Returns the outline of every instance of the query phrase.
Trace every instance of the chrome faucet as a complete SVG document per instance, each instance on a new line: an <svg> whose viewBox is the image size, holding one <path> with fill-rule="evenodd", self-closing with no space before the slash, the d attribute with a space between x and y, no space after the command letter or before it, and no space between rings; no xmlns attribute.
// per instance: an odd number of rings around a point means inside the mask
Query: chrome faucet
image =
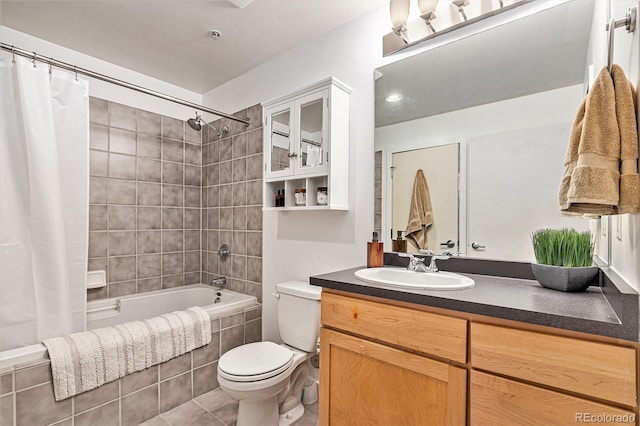
<svg viewBox="0 0 640 426"><path fill-rule="evenodd" d="M427 266L427 271L430 272L434 272L434 273L439 271L436 264L436 260L447 260L451 257L448 256L438 255L432 255L430 263L428 267Z"/></svg>
<svg viewBox="0 0 640 426"><path fill-rule="evenodd" d="M450 256L443 256L431 255L429 266L424 265L425 258L416 257L412 254L408 253L398 253L398 256L403 257L409 257L409 264L406 269L410 271L421 272L430 272L434 273L439 271L436 264L436 260L448 260Z"/></svg>
<svg viewBox="0 0 640 426"><path fill-rule="evenodd" d="M219 276L212 279L209 284L214 287L215 287L219 290L221 290L225 288L226 284L226 277L224 276Z"/></svg>

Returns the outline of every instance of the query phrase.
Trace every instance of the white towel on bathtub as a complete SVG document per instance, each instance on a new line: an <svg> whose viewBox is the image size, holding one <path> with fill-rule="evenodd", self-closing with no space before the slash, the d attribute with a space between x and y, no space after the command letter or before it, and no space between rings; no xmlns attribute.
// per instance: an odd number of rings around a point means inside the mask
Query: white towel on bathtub
<svg viewBox="0 0 640 426"><path fill-rule="evenodd" d="M134 321L108 327L73 334L69 336L46 339L43 344L47 347L51 363L55 397L56 401L93 389L131 373L136 372L176 357L211 342L211 326L209 314L201 307L191 307L184 311L177 311L141 321Z"/></svg>

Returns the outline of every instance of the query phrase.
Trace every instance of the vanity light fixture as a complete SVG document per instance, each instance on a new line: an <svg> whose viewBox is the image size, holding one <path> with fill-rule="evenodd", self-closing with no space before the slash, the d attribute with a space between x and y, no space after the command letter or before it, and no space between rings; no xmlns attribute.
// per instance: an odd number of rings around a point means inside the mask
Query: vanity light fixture
<svg viewBox="0 0 640 426"><path fill-rule="evenodd" d="M458 8L458 11L462 16L465 22L466 21L468 20L467 16L464 10L464 7L469 5L469 0L452 0L452 4Z"/></svg>
<svg viewBox="0 0 640 426"><path fill-rule="evenodd" d="M385 97L385 101L390 103L394 103L398 102L403 99L403 96L399 94L391 94Z"/></svg>
<svg viewBox="0 0 640 426"><path fill-rule="evenodd" d="M405 25L407 21L409 15L410 5L410 0L390 0L390 16L392 27L392 31L399 37L400 37L405 44L409 43L406 33L407 29Z"/></svg>
<svg viewBox="0 0 640 426"><path fill-rule="evenodd" d="M438 4L438 0L418 0L418 5L421 13L420 17L425 21L425 23L434 34L436 31L431 22L433 20L437 17L435 13Z"/></svg>
<svg viewBox="0 0 640 426"><path fill-rule="evenodd" d="M534 0L510 0L506 2L502 0L446 0L442 1L436 0L390 0L390 17L393 31L383 36L383 57L430 39L460 29L501 13L509 11L526 4L532 4L528 9L534 11L546 6L536 6L541 3ZM409 21L410 10L412 1L417 2L421 18ZM438 17L437 30L432 23ZM460 14L462 20L457 18L456 11ZM550 2L549 8L554 2ZM517 16L514 12L513 16Z"/></svg>

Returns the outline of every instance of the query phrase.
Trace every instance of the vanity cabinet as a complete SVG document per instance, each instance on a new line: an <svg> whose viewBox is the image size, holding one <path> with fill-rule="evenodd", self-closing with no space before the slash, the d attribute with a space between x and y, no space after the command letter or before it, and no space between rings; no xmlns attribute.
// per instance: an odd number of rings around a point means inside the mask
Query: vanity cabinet
<svg viewBox="0 0 640 426"><path fill-rule="evenodd" d="M467 371L464 367L452 364L446 359L454 358L463 362L466 358L466 321L459 319L323 292L321 317L323 326L320 337L321 347L320 408L319 419L321 425L358 425L362 424L397 425L466 425Z"/></svg>
<svg viewBox="0 0 640 426"><path fill-rule="evenodd" d="M333 77L307 87L287 96L263 103L264 137L264 191L263 210L321 210L325 209L348 210L349 162L349 102L350 88ZM327 204L320 204L317 200L317 190L321 187L327 188ZM296 190L306 190L305 200L302 205L296 203ZM285 205L281 207L274 205L278 191L284 195Z"/></svg>
<svg viewBox="0 0 640 426"><path fill-rule="evenodd" d="M320 425L364 424L433 425L574 425L578 423L621 424L638 424L638 344L476 315L351 294L324 289L321 302Z"/></svg>

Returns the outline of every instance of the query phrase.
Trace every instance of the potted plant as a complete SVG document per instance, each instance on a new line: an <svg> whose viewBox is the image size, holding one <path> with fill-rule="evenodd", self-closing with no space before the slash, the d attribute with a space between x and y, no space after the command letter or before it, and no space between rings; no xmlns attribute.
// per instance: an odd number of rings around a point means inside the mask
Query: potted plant
<svg viewBox="0 0 640 426"><path fill-rule="evenodd" d="M538 229L532 235L532 240L534 252L537 263L532 263L532 271L537 281L544 287L562 291L584 291L598 274L598 267L592 265L594 243L590 232L579 232L573 229Z"/></svg>

